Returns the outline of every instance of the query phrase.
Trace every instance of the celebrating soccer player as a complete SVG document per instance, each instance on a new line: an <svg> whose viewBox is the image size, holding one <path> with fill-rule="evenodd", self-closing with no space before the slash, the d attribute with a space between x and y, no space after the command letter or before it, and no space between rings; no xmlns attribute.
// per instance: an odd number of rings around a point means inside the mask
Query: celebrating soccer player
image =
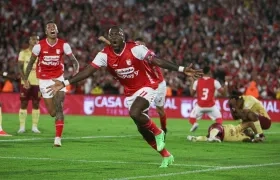
<svg viewBox="0 0 280 180"><path fill-rule="evenodd" d="M63 40L57 37L58 31L57 25L53 22L48 22L46 25L45 33L47 37L34 46L32 50L32 54L28 64L26 70L23 80L24 80L24 87L29 89L30 85L28 79L30 73L37 58L38 57L36 68L36 73L39 80L39 84L40 90L44 99L46 107L50 115L55 118L56 133L54 143L55 147L61 147L61 139L64 123L63 105L65 94L66 89L65 87L61 89L54 96L52 93L48 93L46 88L54 83L51 79L56 79L62 81L64 80L63 74L64 72L64 64L63 55L65 54L72 60L74 69L77 74L79 70L79 64L77 60L73 54L70 45Z"/></svg>
<svg viewBox="0 0 280 180"><path fill-rule="evenodd" d="M145 62L148 62L163 68L175 71L184 72L186 75L198 77L202 75L201 70L195 70L190 67L179 66L171 62L156 57L154 53L145 46L136 44L135 42L125 42L125 38L123 30L119 26L114 26L109 31L108 37L111 45L106 46L103 50L96 55L91 64L87 66L84 70L80 72L75 76L68 80L61 81L55 79L55 85L49 86L51 92L56 93L67 85L83 80L92 74L101 67L107 67L107 70L125 87L125 94L127 96L127 103L129 110L130 117L133 119L140 133L148 143L150 145L160 153L163 158L162 163L160 167L168 167L174 161L174 157L165 149L164 134L163 130L157 127L155 123L151 119L146 112L149 108L151 103L157 95L158 81L149 74Z"/></svg>
<svg viewBox="0 0 280 180"><path fill-rule="evenodd" d="M159 67L147 62L145 62L147 66L147 70L150 75L154 77L153 78L158 80L158 83L157 94L155 98L154 103L156 107L157 112L160 118L160 122L161 128L164 132L166 136L167 131L166 122L166 113L164 109L165 100L166 96L166 82L163 77L160 67ZM137 38L136 40L135 38L135 43L139 45L144 45L145 47L145 44L142 38ZM110 45L110 41L105 38L106 37L100 36L98 39L103 42Z"/></svg>
<svg viewBox="0 0 280 180"><path fill-rule="evenodd" d="M36 70L36 65L34 64L30 73L28 80L30 87L29 89L24 88L24 84L23 80L21 83L20 90L20 99L21 103L19 113L19 117L20 127L18 131L18 133L24 133L25 131L25 123L27 115L27 108L29 100L33 101L32 102L32 132L36 133L40 133L37 126L38 124L40 112L39 107L40 97L41 97L39 89L39 83L37 78L36 75L35 68ZM24 79L24 71L27 66L32 53L32 48L38 43L39 39L40 38L36 35L31 35L29 38L29 46L27 49L20 51L18 59L18 68L22 79Z"/></svg>

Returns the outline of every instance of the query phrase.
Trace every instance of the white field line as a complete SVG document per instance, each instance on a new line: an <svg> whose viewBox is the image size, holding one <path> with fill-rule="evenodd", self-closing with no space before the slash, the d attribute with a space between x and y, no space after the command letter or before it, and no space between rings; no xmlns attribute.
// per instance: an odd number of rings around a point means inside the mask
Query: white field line
<svg viewBox="0 0 280 180"><path fill-rule="evenodd" d="M8 157L0 156L0 159L18 160L22 160L35 161L33 160L42 161L57 161L81 163L102 163L119 164L141 164L158 165L159 167L160 163L152 163L140 162L136 162L130 161L132 162L120 161L100 160L97 161L93 160L84 160L66 159L46 158L27 157L12 157L14 156ZM185 164L175 164L171 166L186 167L200 167L215 168L219 166L198 165L194 165L190 164L191 165Z"/></svg>
<svg viewBox="0 0 280 180"><path fill-rule="evenodd" d="M196 170L188 171L173 173L169 173L154 175L140 176L136 176L120 178L113 178L108 180L125 180L142 179L158 178L163 177L171 177L180 175L193 174L207 172L219 171L224 170L242 169L251 168L261 167L272 166L279 166L280 164L280 162L278 162L276 163L261 164L249 165L229 166L225 167L218 167L206 169Z"/></svg>
<svg viewBox="0 0 280 180"><path fill-rule="evenodd" d="M67 140L84 139L94 139L117 138L123 138L136 137L140 137L140 135L121 135L119 136L93 136L77 137L63 137L63 140ZM18 139L0 139L0 142L13 142L30 141L34 141L49 140L53 140L53 138L20 138ZM171 135L176 136L187 136L187 132L186 134L182 134L170 133ZM265 134L280 134L280 132L265 132Z"/></svg>
<svg viewBox="0 0 280 180"><path fill-rule="evenodd" d="M93 136L77 137L64 137L61 139L66 140L84 139L95 139L116 138L122 138L137 137L139 136L140 138L140 135L121 135L119 136ZM14 142L29 141L33 141L48 140L52 140L55 138L24 138L20 139L20 138L18 139L0 139L0 142Z"/></svg>

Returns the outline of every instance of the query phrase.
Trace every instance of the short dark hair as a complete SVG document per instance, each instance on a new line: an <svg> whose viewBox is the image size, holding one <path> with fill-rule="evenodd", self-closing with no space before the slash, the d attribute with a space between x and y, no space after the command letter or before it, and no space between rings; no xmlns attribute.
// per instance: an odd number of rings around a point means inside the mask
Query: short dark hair
<svg viewBox="0 0 280 180"><path fill-rule="evenodd" d="M142 41L143 43L144 39L142 37L138 37L134 40L137 41Z"/></svg>
<svg viewBox="0 0 280 180"><path fill-rule="evenodd" d="M206 74L208 74L210 71L210 67L209 66L205 66L203 69L203 73Z"/></svg>
<svg viewBox="0 0 280 180"><path fill-rule="evenodd" d="M45 25L46 26L49 24L57 24L52 20L48 21Z"/></svg>

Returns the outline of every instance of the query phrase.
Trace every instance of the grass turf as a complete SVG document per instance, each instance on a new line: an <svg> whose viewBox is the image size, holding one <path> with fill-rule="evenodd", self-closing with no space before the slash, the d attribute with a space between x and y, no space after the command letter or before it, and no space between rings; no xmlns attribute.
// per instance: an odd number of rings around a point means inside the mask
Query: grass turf
<svg viewBox="0 0 280 180"><path fill-rule="evenodd" d="M46 115L41 115L39 123L39 128L42 134L35 134L31 133L31 117L29 114L26 125L27 132L19 135L16 133L19 125L17 114L3 114L3 126L5 131L13 135L12 137L0 137L0 160L1 164L0 173L0 180L13 179L41 179L97 179L111 179L115 180L146 179L165 180L169 179L176 180L184 180L188 179L197 180L213 179L240 180L244 179L249 180L261 179L276 180L280 179L280 157L279 153L280 149L280 142L279 138L280 130L280 123L273 123L271 128L265 132L267 138L266 142L257 144L225 142L221 143L191 142L186 140L186 135L205 135L207 132L207 127L212 123L209 121L199 121L200 125L198 130L194 133L189 133L190 126L187 120L171 119L168 120L167 148L175 157L175 161L174 165L164 169L157 168L161 162L161 158L156 151L149 147L139 134L132 120L126 117L66 116L65 126L61 148L53 148L54 126L54 122L52 118ZM224 123L229 123L236 124L236 122L228 121ZM158 123L158 119L154 120Z"/></svg>

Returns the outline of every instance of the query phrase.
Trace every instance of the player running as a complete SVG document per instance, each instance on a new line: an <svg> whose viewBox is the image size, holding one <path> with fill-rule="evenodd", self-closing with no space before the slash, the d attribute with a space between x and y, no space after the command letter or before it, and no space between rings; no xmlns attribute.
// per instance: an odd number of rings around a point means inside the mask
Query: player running
<svg viewBox="0 0 280 180"><path fill-rule="evenodd" d="M25 74L23 79L25 88L30 88L30 85L27 79L28 79L29 75L33 68L33 65L38 57L38 60L36 66L36 74L39 81L39 87L43 97L47 109L50 115L55 118L56 133L54 141L54 147L61 147L61 138L63 130L64 124L63 104L65 95L66 88L64 87L59 90L55 95L48 93L46 88L54 83L51 79L56 79L62 81L64 80L63 73L64 75L64 64L63 55L65 54L73 61L74 72L78 73L79 69L79 64L72 52L72 50L69 44L63 40L57 37L58 32L57 25L53 22L49 22L46 24L46 28L45 32L47 37L34 46L32 50L32 54L26 69Z"/></svg>
<svg viewBox="0 0 280 180"><path fill-rule="evenodd" d="M175 71L184 72L186 75L198 77L202 74L200 70L195 70L189 67L179 66L168 61L156 57L154 53L146 47L142 45L138 45L134 42L125 42L125 39L123 30L117 26L113 26L109 31L108 37L111 45L106 46L102 51L97 54L90 65L89 65L82 71L68 80L60 81L62 80L55 80L55 85L52 85L48 88L55 93L67 85L80 81L90 76L101 67L107 67L107 69L124 87L127 98L127 103L129 110L129 115L134 121L140 133L148 143L150 145L160 153L163 158L162 163L160 167L167 167L174 162L174 157L169 153L165 147L164 136L164 132L159 128L156 125L146 113L150 106L157 94L158 82L150 76L147 71L147 68L144 62L148 62L163 68Z"/></svg>
<svg viewBox="0 0 280 180"><path fill-rule="evenodd" d="M150 63L146 62L148 73L155 79L157 79L158 83L157 94L155 98L154 103L156 107L157 112L160 118L160 122L161 128L164 132L166 136L167 130L167 126L166 128L167 122L166 113L164 107L166 95L166 83L163 77L160 67L154 65ZM137 38L135 41L136 44L146 46L142 38ZM103 42L109 45L110 45L110 41L105 38L106 37L100 36L98 39Z"/></svg>

